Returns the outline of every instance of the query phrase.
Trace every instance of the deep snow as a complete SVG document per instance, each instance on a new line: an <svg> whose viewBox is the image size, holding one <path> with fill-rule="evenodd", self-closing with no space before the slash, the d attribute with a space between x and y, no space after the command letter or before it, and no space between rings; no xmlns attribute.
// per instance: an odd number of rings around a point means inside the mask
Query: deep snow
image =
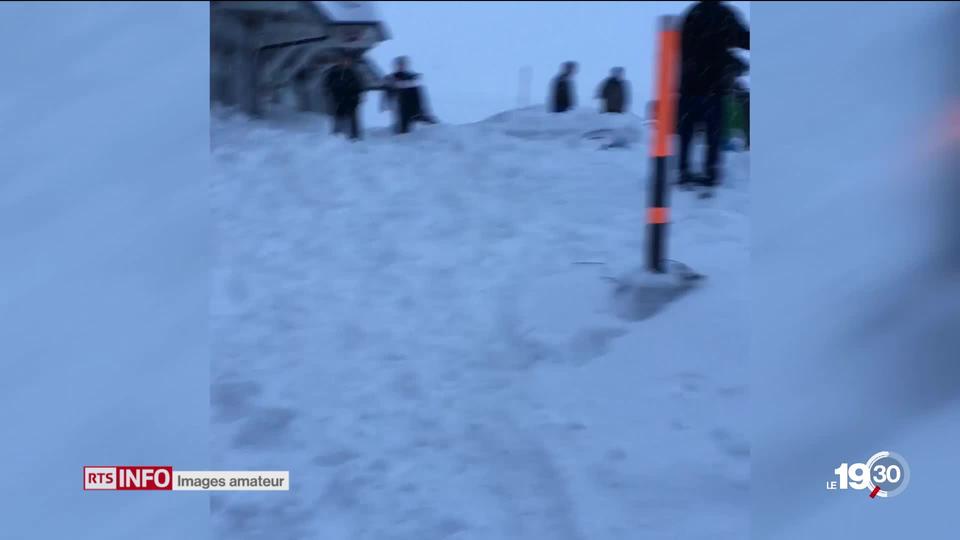
<svg viewBox="0 0 960 540"><path fill-rule="evenodd" d="M327 127L310 121L255 123L219 111L211 122L215 170L212 191L218 226L214 311L215 350L212 393L215 467L228 469L271 468L291 469L291 494L232 494L214 497L215 528L222 538L427 539L528 539L743 538L748 526L749 445L746 440L746 345L743 274L747 263L747 155L731 155L731 180L716 200L702 201L689 194L677 194L669 254L709 274L708 282L664 309L657 317L639 322L618 316L606 275L618 275L641 264L648 158L643 144L604 151L581 134L608 127L609 120L589 111L558 117L528 110L509 113L475 125L427 127L401 139L379 131L356 145L326 135ZM642 127L639 117L624 117L619 128Z"/></svg>

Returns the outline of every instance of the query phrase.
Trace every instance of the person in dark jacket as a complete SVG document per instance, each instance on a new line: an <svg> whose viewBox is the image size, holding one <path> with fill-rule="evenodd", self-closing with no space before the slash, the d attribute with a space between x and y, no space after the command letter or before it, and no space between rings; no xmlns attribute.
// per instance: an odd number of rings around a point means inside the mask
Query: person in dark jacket
<svg viewBox="0 0 960 540"><path fill-rule="evenodd" d="M730 91L733 80L730 76L731 48L749 49L749 30L742 24L734 11L723 2L708 0L701 0L688 10L684 18L681 32L680 101L678 109L678 133L680 137L679 162L681 186L696 183L712 186L719 184L719 153L724 120L723 99ZM690 173L688 167L689 148L697 127L702 124L705 128L707 141L707 154L705 177L695 179Z"/></svg>
<svg viewBox="0 0 960 540"><path fill-rule="evenodd" d="M575 96L572 78L576 71L578 65L574 62L568 61L561 66L561 71L553 80L551 86L551 93L549 110L552 112L565 112L575 107Z"/></svg>
<svg viewBox="0 0 960 540"><path fill-rule="evenodd" d="M622 113L626 112L629 102L629 91L628 84L624 79L624 68L620 67L616 67L612 69L609 77L605 79L598 90L598 98L602 100L603 104L603 112L608 113Z"/></svg>
<svg viewBox="0 0 960 540"><path fill-rule="evenodd" d="M385 78L382 109L391 108L395 115L395 132L400 133L408 133L415 122L421 122L433 124L437 122L427 111L422 86L422 78L420 74L414 73L409 70L409 59L405 57L398 57L394 62L394 72Z"/></svg>
<svg viewBox="0 0 960 540"><path fill-rule="evenodd" d="M329 69L324 82L327 93L332 102L332 111L334 118L333 134L346 132L349 124L349 135L351 139L356 140L360 138L360 130L357 110L360 104L363 86L359 76L353 67L352 58L348 55L344 55L338 64Z"/></svg>

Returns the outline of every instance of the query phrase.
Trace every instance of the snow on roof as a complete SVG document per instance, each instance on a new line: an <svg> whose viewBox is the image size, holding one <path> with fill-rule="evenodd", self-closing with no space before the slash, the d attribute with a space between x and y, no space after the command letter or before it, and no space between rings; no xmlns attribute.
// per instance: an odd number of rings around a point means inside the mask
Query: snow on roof
<svg viewBox="0 0 960 540"><path fill-rule="evenodd" d="M320 11L326 14L331 18L333 22L381 22L375 6L374 2L364 1L315 1L313 2Z"/></svg>

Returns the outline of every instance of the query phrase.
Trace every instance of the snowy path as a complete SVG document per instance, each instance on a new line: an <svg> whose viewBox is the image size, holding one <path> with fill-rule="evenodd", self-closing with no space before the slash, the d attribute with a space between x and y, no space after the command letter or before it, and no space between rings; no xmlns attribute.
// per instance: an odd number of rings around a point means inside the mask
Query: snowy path
<svg viewBox="0 0 960 540"><path fill-rule="evenodd" d="M215 178L212 186L219 233L214 305L215 361L212 369L215 467L290 469L292 493L234 494L213 499L217 529L223 538L410 539L532 539L739 538L746 532L749 449L744 437L747 332L742 319L742 273L747 259L746 162L733 163L734 187L708 202L677 194L672 253L711 275L710 283L646 322L624 321L603 309L607 291L594 266L575 266L575 261L603 261L620 270L636 265L641 254L647 161L642 149L603 151L577 139L519 140L484 126L441 126L398 140L377 132L362 144L350 144L302 127L283 130L234 120L213 119Z"/></svg>

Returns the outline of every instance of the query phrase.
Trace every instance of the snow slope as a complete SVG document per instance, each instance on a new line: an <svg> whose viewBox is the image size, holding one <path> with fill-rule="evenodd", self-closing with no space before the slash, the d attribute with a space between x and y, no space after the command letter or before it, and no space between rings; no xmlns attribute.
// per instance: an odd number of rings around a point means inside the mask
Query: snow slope
<svg viewBox="0 0 960 540"><path fill-rule="evenodd" d="M678 193L669 253L711 276L704 286L668 305L657 317L636 322L617 313L605 275L617 275L638 266L642 249L648 156L643 147L599 151L595 141L567 136L573 118L553 117L521 110L476 125L427 127L401 139L378 131L356 145L326 135L326 129L307 123L254 123L218 111L212 121L214 172L212 191L218 227L214 304L215 360L211 374L215 465L219 468L289 468L292 492L214 496L214 527L221 538L429 539L530 539L743 538L748 528L749 446L746 439L747 328L743 311L747 257L747 155L732 156L730 184L711 202ZM558 136L519 137L510 134L533 123ZM595 128L594 117L579 128L585 133Z"/></svg>
<svg viewBox="0 0 960 540"><path fill-rule="evenodd" d="M203 177L208 169L209 7L199 3L0 3L0 36L6 45L0 54L7 76L0 92L0 149L0 412L0 459L4 464L4 488L0 493L1 536L6 539L202 539L209 536L209 503L204 493L83 492L81 482L83 465L166 464L187 469L208 468L209 387L207 321L211 228Z"/></svg>

